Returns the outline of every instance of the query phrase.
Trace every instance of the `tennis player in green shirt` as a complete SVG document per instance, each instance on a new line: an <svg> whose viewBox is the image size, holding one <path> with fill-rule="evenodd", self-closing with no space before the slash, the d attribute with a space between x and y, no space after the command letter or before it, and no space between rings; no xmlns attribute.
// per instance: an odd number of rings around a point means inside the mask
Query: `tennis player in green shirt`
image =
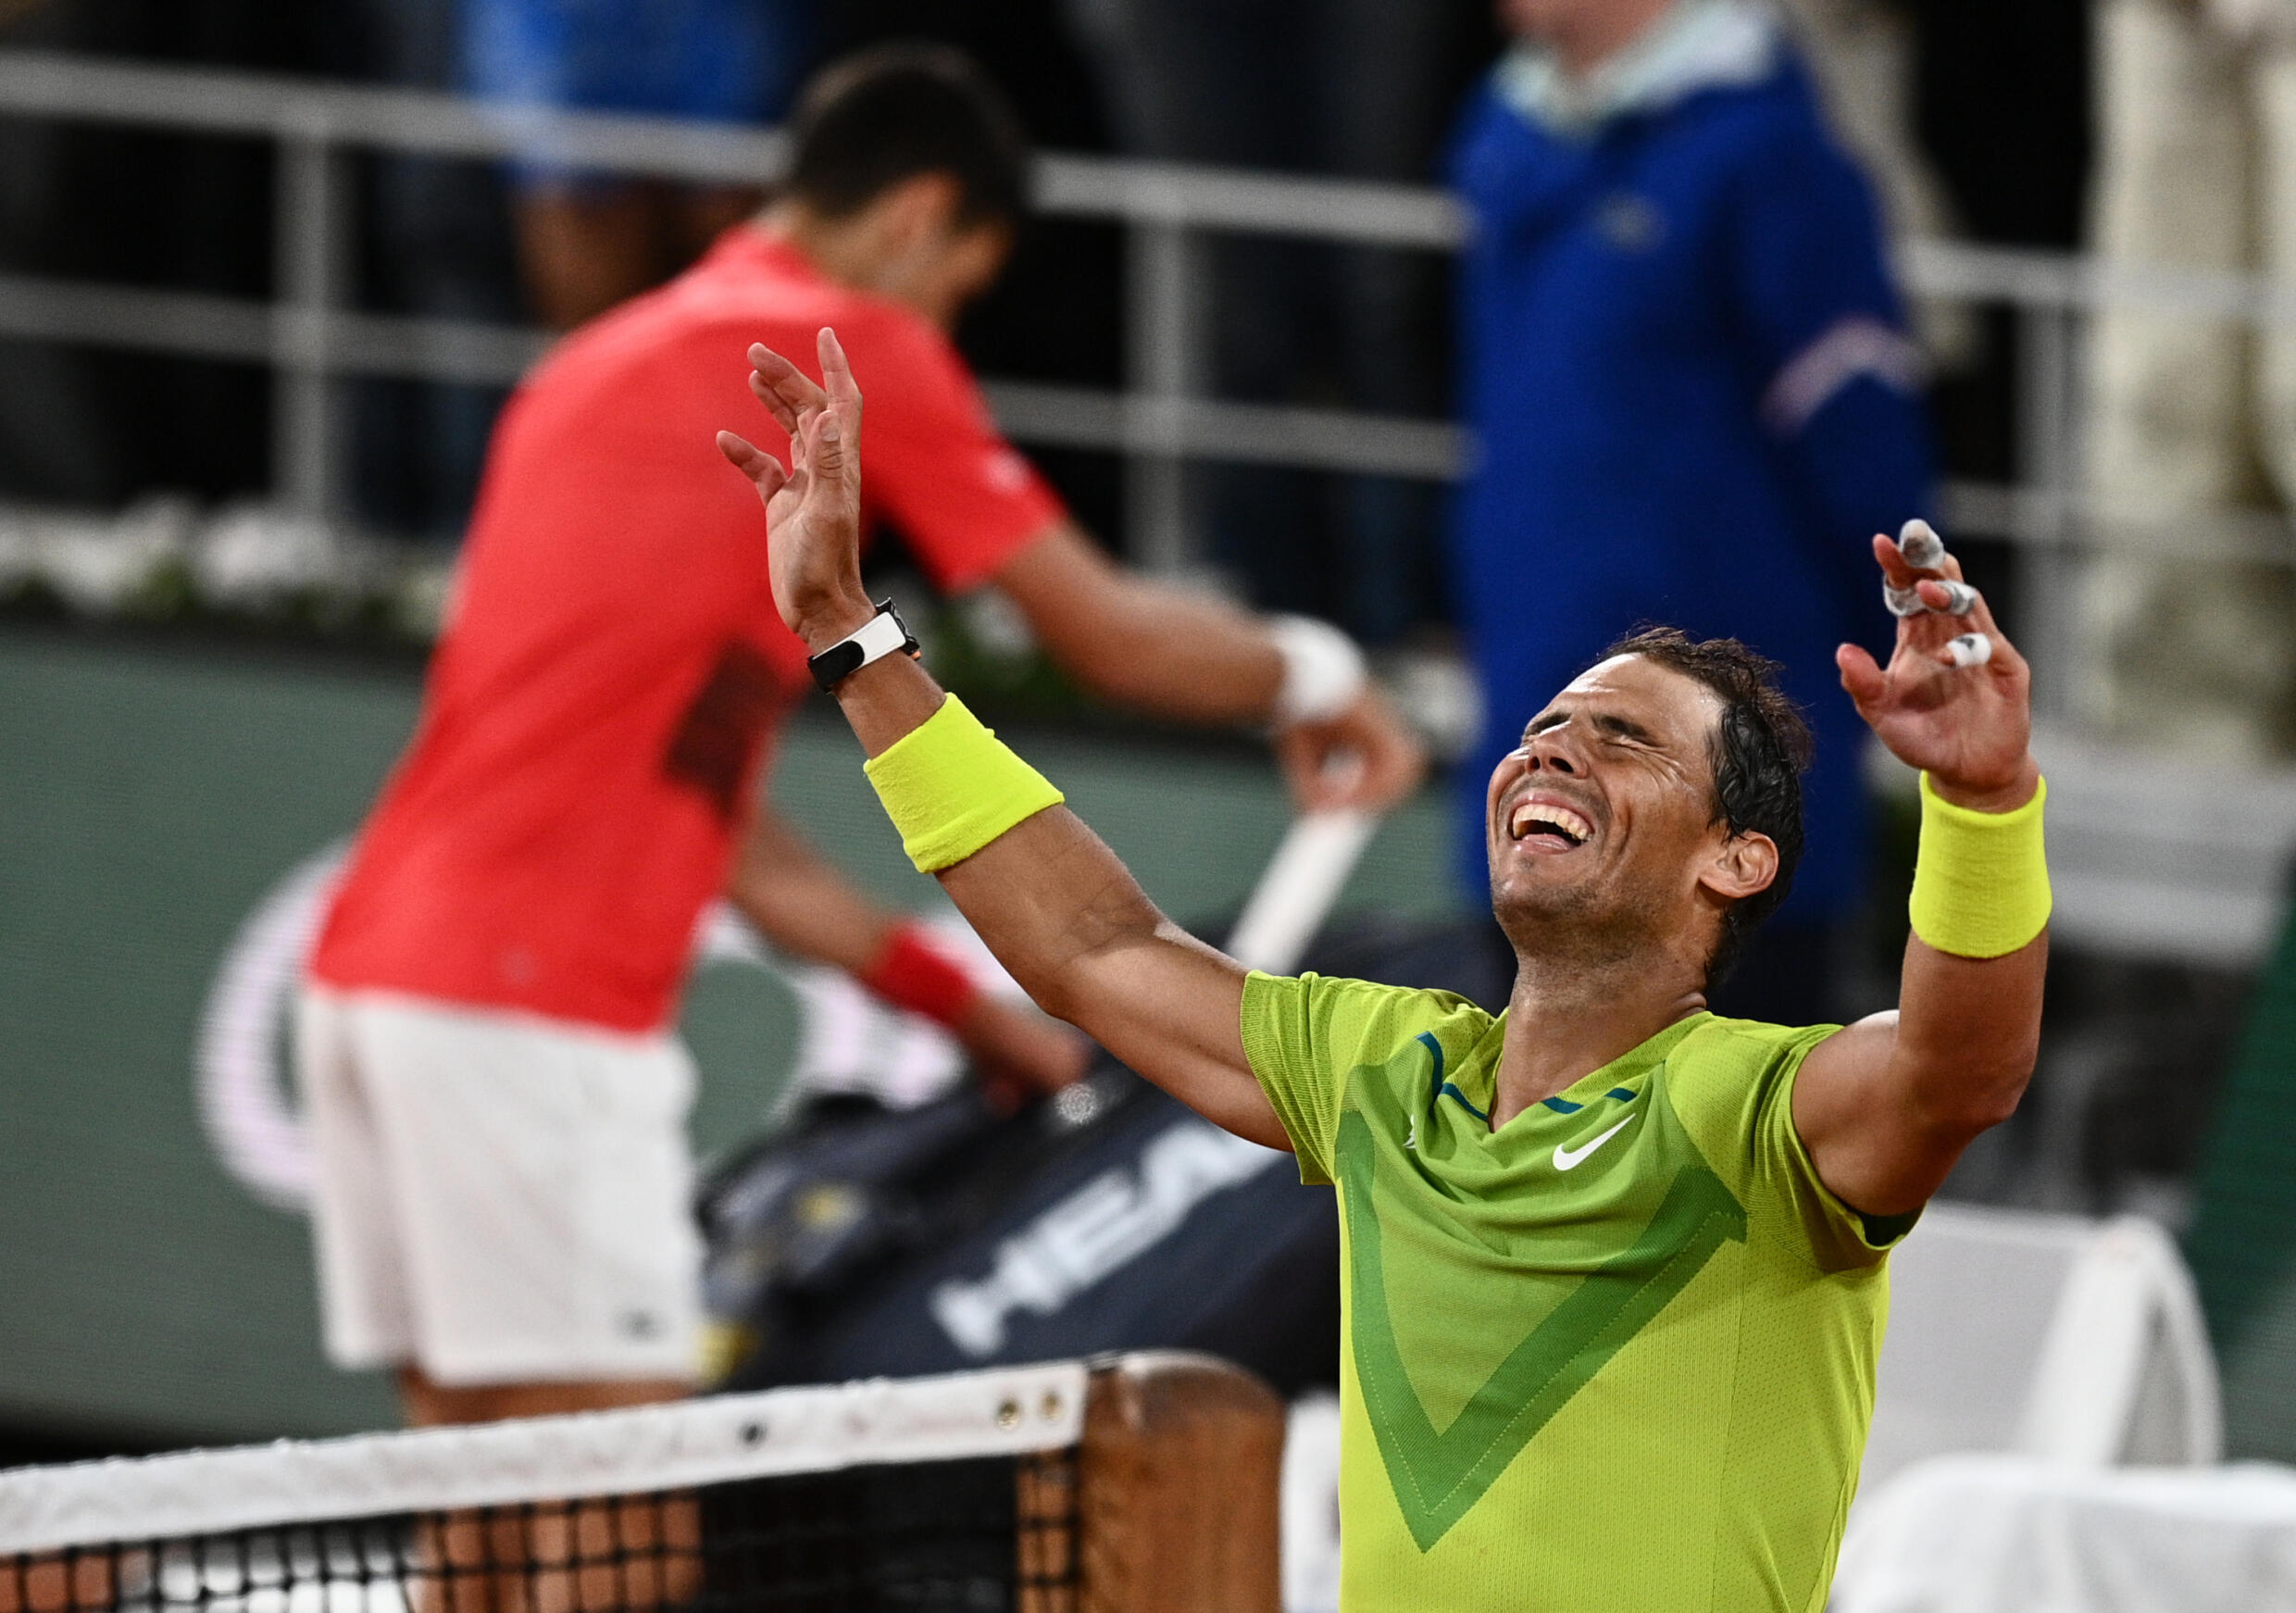
<svg viewBox="0 0 2296 1613"><path fill-rule="evenodd" d="M777 356L754 347L754 389L792 439L792 469L729 432L719 445L766 499L773 594L868 753L867 770L905 843L1032 997L1223 1128L1297 1156L1304 1180L1337 1184L1343 1232L1342 1607L1613 1613L1822 1609L1865 1440L1887 1301L1885 1257L1973 1138L2011 1113L2031 1072L2040 1011L2049 904L2025 666L1925 528L1918 568L1887 537L1873 545L1901 624L1889 665L1845 645L1841 682L1883 744L1923 773L1923 834L1898 1008L1847 1027L1794 1028L1718 1019L1705 1009L1707 982L1783 892L1801 847L1799 778L1808 737L1761 658L1736 643L1645 631L1559 691L1489 781L1487 831L1492 901L1519 968L1506 1011L1495 1019L1457 996L1342 980L1254 974L1166 920L1107 847L914 662L897 619L867 598L857 567L862 400L832 333L820 336L826 393Z"/></svg>

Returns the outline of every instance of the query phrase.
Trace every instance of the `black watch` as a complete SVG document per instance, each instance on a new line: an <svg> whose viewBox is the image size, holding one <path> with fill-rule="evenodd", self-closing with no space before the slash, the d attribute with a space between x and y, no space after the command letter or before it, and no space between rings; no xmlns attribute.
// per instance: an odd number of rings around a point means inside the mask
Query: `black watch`
<svg viewBox="0 0 2296 1613"><path fill-rule="evenodd" d="M864 667L896 651L915 658L920 655L919 642L908 629L890 597L876 602L876 614L859 629L809 659L807 665L817 687L826 692Z"/></svg>

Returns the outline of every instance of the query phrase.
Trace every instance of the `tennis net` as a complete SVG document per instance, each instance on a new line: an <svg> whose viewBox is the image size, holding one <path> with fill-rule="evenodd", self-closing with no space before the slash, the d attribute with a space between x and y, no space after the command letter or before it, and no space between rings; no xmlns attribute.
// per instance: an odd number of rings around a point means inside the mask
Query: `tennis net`
<svg viewBox="0 0 2296 1613"><path fill-rule="evenodd" d="M0 1472L0 1613L730 1613L733 1609L1072 1612L1134 1607L1274 1608L1274 1516L1283 1413L1271 1391L1206 1357L1150 1356L742 1395L576 1416Z"/></svg>

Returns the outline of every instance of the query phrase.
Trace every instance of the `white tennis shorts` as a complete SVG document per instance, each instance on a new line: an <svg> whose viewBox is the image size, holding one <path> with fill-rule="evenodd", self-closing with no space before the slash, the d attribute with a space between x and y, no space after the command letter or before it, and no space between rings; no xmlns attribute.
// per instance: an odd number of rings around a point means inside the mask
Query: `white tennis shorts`
<svg viewBox="0 0 2296 1613"><path fill-rule="evenodd" d="M315 1145L314 1219L326 1347L334 1363L352 1369L413 1363L440 1384L693 1379L698 1365L700 1241L691 1216L691 1168L683 1126L695 1089L692 1059L673 1034L634 1035L389 994L339 993L306 984L298 1007L295 1069Z"/></svg>

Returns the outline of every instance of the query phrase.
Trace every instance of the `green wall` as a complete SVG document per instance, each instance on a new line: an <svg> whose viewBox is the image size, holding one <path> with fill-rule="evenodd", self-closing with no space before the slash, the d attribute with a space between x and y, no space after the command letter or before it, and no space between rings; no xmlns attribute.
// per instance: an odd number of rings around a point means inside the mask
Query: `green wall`
<svg viewBox="0 0 2296 1613"><path fill-rule="evenodd" d="M18 630L0 631L0 1422L137 1442L221 1441L350 1431L391 1422L392 1400L379 1378L335 1373L320 1359L306 1227L300 1216L268 1206L225 1170L201 1125L193 1078L194 1039L218 965L250 914L290 870L353 831L412 723L418 687L406 672ZM1286 814L1271 768L1254 756L1059 734L1024 736L1024 747L1123 855L1167 909L1184 919L1233 909L1278 840ZM756 1132L786 1073L799 1027L798 999L775 973L722 961L698 970L684 1021L705 1075L694 1141L705 1154ZM811 712L785 738L775 789L785 808L865 885L905 907L938 905L938 888L909 870L861 775L851 741L825 712ZM1453 901L1442 809L1429 797L1384 827L1341 904L1431 914Z"/></svg>

